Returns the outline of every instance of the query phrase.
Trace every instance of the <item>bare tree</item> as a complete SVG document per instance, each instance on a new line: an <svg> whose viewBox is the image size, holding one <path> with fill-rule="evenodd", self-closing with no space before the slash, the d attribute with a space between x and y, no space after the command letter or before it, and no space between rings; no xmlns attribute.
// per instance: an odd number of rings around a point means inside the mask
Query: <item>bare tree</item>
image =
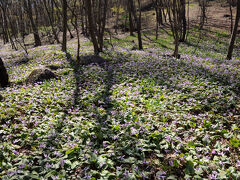
<svg viewBox="0 0 240 180"><path fill-rule="evenodd" d="M67 50L67 18L68 20L67 15L67 0L62 0L62 6L63 22L63 31L62 46L62 51L66 52Z"/></svg>
<svg viewBox="0 0 240 180"><path fill-rule="evenodd" d="M129 26L130 35L133 36L134 34L134 26L132 14L132 10L131 5L132 7L132 1L131 0L127 0L127 6L128 12Z"/></svg>
<svg viewBox="0 0 240 180"><path fill-rule="evenodd" d="M41 42L40 37L38 31L38 29L36 25L33 17L32 4L31 0L23 0L25 8L25 9L30 20L32 29L33 31L35 43L35 47L40 46L41 46Z"/></svg>
<svg viewBox="0 0 240 180"><path fill-rule="evenodd" d="M199 0L199 4L201 11L200 20L199 29L202 29L204 25L206 20L207 20L207 14L206 16L207 6L208 0Z"/></svg>
<svg viewBox="0 0 240 180"><path fill-rule="evenodd" d="M162 9L160 7L162 2L159 0L152 0L154 4L156 16L156 27L155 31L156 35L156 39L158 39L158 37L159 25L163 24L163 20Z"/></svg>
<svg viewBox="0 0 240 180"><path fill-rule="evenodd" d="M1 0L0 3L1 14L2 26L2 30L4 43L8 43L9 41L8 25L6 14L7 2L8 1L5 1Z"/></svg>
<svg viewBox="0 0 240 180"><path fill-rule="evenodd" d="M172 1L165 0L165 3L168 15L170 26L171 24L171 30L174 38L174 42L175 46L173 56L177 58L180 58L179 52L179 48L180 38L182 18L181 11L181 4L180 0L170 0Z"/></svg>
<svg viewBox="0 0 240 180"><path fill-rule="evenodd" d="M230 17L231 23L231 27L230 28L232 34L233 28L233 9L232 8L234 4L234 1L232 0L227 0L227 1L229 5Z"/></svg>
<svg viewBox="0 0 240 180"><path fill-rule="evenodd" d="M180 0L180 15L181 25L181 29L180 40L178 41L183 42L184 42L186 37L187 26L186 15L186 0Z"/></svg>
<svg viewBox="0 0 240 180"><path fill-rule="evenodd" d="M89 29L88 29L90 33L91 38L94 48L95 55L96 53L97 55L100 51L97 40L96 35L96 27L94 25L93 18L92 5L92 1L90 0L85 0L86 9L88 17Z"/></svg>
<svg viewBox="0 0 240 180"><path fill-rule="evenodd" d="M95 2L91 0L85 0L85 4L88 17L88 29L90 33L91 39L93 43L94 49L95 54L98 55L100 51L101 53L103 50L103 40L105 29L106 22L106 18L108 6L108 0L100 0L96 2ZM93 17L95 14L95 20Z"/></svg>
<svg viewBox="0 0 240 180"><path fill-rule="evenodd" d="M46 10L50 25L51 25L52 31L56 41L58 42L56 43L60 43L59 39L57 35L57 34L53 20L53 15L51 15L49 8L47 5L47 1L45 0L43 0L43 2L45 9Z"/></svg>
<svg viewBox="0 0 240 180"><path fill-rule="evenodd" d="M12 48L13 49L17 50L17 48L12 38L13 30L13 28L8 24L10 24L8 14L8 9L10 5L10 3L6 0L1 0L0 2L0 6L2 13L3 21L3 25L2 25L4 30L3 32L5 33L4 36L6 39L6 43L10 41ZM10 29L12 29L12 33L11 34Z"/></svg>
<svg viewBox="0 0 240 180"><path fill-rule="evenodd" d="M140 0L136 1L138 2L138 9L139 13L138 17L137 14L135 4L133 0L129 0L130 5L132 12L133 15L136 22L137 22L137 26L138 40L138 44L139 50L143 50L142 38L142 34L141 30L142 26L141 21L142 16L141 9L141 2Z"/></svg>
<svg viewBox="0 0 240 180"><path fill-rule="evenodd" d="M228 49L227 58L228 60L232 59L232 55L235 41L237 34L238 25L240 17L240 0L237 0L237 10L236 14L235 23L232 33Z"/></svg>

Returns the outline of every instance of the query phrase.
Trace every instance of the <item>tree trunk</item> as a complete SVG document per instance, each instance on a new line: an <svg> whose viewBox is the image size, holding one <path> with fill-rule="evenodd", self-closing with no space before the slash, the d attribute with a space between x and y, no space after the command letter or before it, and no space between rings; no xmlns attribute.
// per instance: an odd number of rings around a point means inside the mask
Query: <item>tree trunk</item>
<svg viewBox="0 0 240 180"><path fill-rule="evenodd" d="M229 8L230 12L231 26L231 34L233 30L233 19L232 6L230 2L229 3Z"/></svg>
<svg viewBox="0 0 240 180"><path fill-rule="evenodd" d="M131 5L131 1L128 1L128 6L129 20L129 26L130 36L133 36L134 34L134 26L132 16Z"/></svg>
<svg viewBox="0 0 240 180"><path fill-rule="evenodd" d="M133 0L129 0L131 4L131 8L134 16L134 18L137 23L137 28L138 38L138 42L139 50L143 50L141 31L141 4L140 0L138 0L139 12L139 17L137 17L137 15L135 7Z"/></svg>
<svg viewBox="0 0 240 180"><path fill-rule="evenodd" d="M32 4L30 0L27 0L27 3L26 0L24 0L25 5L27 12L27 13L29 17L33 32L34 36L35 43L35 47L40 46L41 46L41 42L40 37L38 31L38 29L34 21L32 11Z"/></svg>
<svg viewBox="0 0 240 180"><path fill-rule="evenodd" d="M237 9L235 23L232 33L231 38L228 49L227 59L229 60L232 59L232 55L235 41L237 34L238 25L240 17L240 0L237 0Z"/></svg>
<svg viewBox="0 0 240 180"><path fill-rule="evenodd" d="M205 23L207 17L206 16L206 10L207 0L199 0L199 5L201 10L201 14L199 28L200 30L204 28L203 27Z"/></svg>
<svg viewBox="0 0 240 180"><path fill-rule="evenodd" d="M187 20L186 22L186 5L185 0L180 0L181 6L181 10L180 14L182 23L181 24L182 31L181 32L181 36L179 41L182 42L184 42L186 38Z"/></svg>
<svg viewBox="0 0 240 180"><path fill-rule="evenodd" d="M58 45L60 42L57 35L54 25L53 21L52 16L49 11L46 3L46 0L43 0L44 5L46 10L50 25L51 25L52 31L56 41L57 41Z"/></svg>
<svg viewBox="0 0 240 180"><path fill-rule="evenodd" d="M62 51L65 52L67 51L67 0L62 0L62 6L63 22L63 32L62 47Z"/></svg>
<svg viewBox="0 0 240 180"><path fill-rule="evenodd" d="M104 0L103 12L102 13L104 14L100 15L100 14L98 15L103 17L100 18L101 20L99 24L99 33L98 37L99 49L102 53L103 49L104 39L103 41L104 35L106 22L107 10L108 4L108 0Z"/></svg>
<svg viewBox="0 0 240 180"><path fill-rule="evenodd" d="M139 10L139 17L137 23L138 29L137 27L138 31L138 38L139 46L139 50L143 50L142 38L141 27L141 17L142 19L141 14L141 5L140 0L138 0Z"/></svg>
<svg viewBox="0 0 240 180"><path fill-rule="evenodd" d="M2 14L1 12L2 16L2 21L3 35L4 43L8 43L9 41L8 27L6 15L5 11L2 6Z"/></svg>
<svg viewBox="0 0 240 180"><path fill-rule="evenodd" d="M99 54L100 50L99 49L98 44L95 33L95 29L93 21L92 10L92 1L90 0L85 0L86 9L88 17L88 26L89 24L88 28L90 33L91 39L93 43L94 49L95 54Z"/></svg>
<svg viewBox="0 0 240 180"><path fill-rule="evenodd" d="M173 9L172 14L173 12L173 19L174 29L175 39L174 37L175 41L175 48L173 56L176 58L179 58L179 35L178 31L179 33L179 28L177 20L178 19L177 16L177 4L176 0L173 0Z"/></svg>

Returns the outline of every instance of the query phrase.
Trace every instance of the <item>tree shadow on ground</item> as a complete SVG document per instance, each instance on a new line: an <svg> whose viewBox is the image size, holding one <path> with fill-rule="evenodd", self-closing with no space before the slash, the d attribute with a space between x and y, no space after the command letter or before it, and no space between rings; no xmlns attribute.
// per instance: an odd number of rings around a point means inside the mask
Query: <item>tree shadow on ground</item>
<svg viewBox="0 0 240 180"><path fill-rule="evenodd" d="M105 134L109 134L106 132L102 132L102 130L101 126L108 130L106 127L111 125L111 122L106 119L111 115L111 111L114 103L112 103L110 98L111 94L110 90L114 84L114 78L112 68L112 66L108 61L101 57L95 56L84 56L80 58L83 60L80 65L76 63L76 61L71 58L70 54L67 54L67 58L70 64L70 65L74 70L75 86L74 92L72 96L72 103L67 107L74 107L78 106L80 107L85 111L90 113L94 113L95 115L96 124L99 124L99 134L101 134L98 139L98 146L102 145L104 138L99 138ZM80 97L81 95L80 90L85 87L84 86L85 79L80 79L85 77L81 76L84 73L82 69L83 65L86 66L90 65L94 65L98 66L103 69L107 74L107 76L104 82L105 86L104 90L102 92L98 92L95 96L97 97L93 103L95 103L95 107L94 109L90 109L81 103ZM106 113L103 115L99 113L98 108L101 105L97 103L100 102L104 102L102 107L103 107Z"/></svg>
<svg viewBox="0 0 240 180"><path fill-rule="evenodd" d="M83 73L80 67L69 57L68 60L71 66L74 70L74 78L76 79L75 88L74 92L72 96L72 102L66 107L66 111L65 118L67 115L67 109L75 107L80 106L85 113L90 114L94 114L91 117L91 122L95 125L89 129L90 133L96 134L96 137L89 137L91 142L91 146L88 146L88 151L93 153L99 149L104 148L104 142L110 142L111 144L115 142L113 137L114 131L113 127L112 112L116 107L116 102L111 99L112 94L111 89L116 83L120 83L119 81L117 82L114 73L115 70L120 68L120 64L129 61L127 54L121 53L117 53L117 57L111 57L113 62L106 61L106 63L100 65L96 64L90 66L98 66L106 71L106 76L104 80L103 84L105 84L104 90L95 94L95 101L91 102L94 106L92 108L86 107L81 104L80 96L81 96L80 92L80 88L84 88L83 84L83 80L79 77L79 73ZM124 156L130 156L125 152L118 152ZM121 62L114 61L114 58L119 58L120 55ZM118 164L120 160L116 160L116 164ZM100 113L99 107L103 109ZM127 164L121 164L127 167ZM79 175L82 177L85 175L81 174ZM125 119L122 116L121 119ZM85 141L82 143L86 143ZM138 158L140 157L135 157ZM97 167L93 168L94 169Z"/></svg>

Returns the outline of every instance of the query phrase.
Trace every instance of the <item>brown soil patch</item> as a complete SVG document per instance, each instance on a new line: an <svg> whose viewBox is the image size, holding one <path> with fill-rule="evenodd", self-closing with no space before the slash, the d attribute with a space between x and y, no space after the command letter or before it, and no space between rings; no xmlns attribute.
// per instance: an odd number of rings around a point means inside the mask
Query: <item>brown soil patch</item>
<svg viewBox="0 0 240 180"><path fill-rule="evenodd" d="M219 2L213 1L214 2L209 2L207 9L207 21L205 25L205 27L209 27L215 29L219 29L223 30L230 31L231 24L231 20L230 17L225 17L225 15L226 15L230 16L230 12L229 7L227 2L221 3L223 2ZM199 23L200 19L200 13L201 15L200 6L199 8L198 2L194 2L190 4L190 7L189 18L192 23L193 24L197 25ZM236 9L234 6L233 11L233 18L235 18Z"/></svg>

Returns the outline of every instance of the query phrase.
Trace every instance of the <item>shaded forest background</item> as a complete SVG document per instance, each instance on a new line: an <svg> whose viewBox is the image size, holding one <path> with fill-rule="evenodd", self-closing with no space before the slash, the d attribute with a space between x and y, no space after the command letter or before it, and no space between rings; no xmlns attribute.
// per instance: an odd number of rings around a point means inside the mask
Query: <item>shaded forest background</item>
<svg viewBox="0 0 240 180"><path fill-rule="evenodd" d="M10 0L0 0L1 14L1 27L0 31L3 43L11 42L11 47L16 50L20 48L24 49L27 54L27 48L33 46L33 44L27 43L25 38L32 33L34 37L34 45L35 47L46 44L62 43L62 51L66 51L66 44L67 40L76 37L78 40L77 57L79 62L80 35L92 39L95 54L102 52L105 45L106 38L110 39L113 34L128 32L132 35L136 34L138 38L138 49L143 49L142 40L142 31L155 30L156 39L158 39L160 29L170 29L174 39L175 49L173 55L179 58L178 48L179 44L187 39L187 33L192 27L201 29L209 27L209 31L219 28L229 31L229 45L226 58L231 60L232 56L233 47L236 37L239 18L239 2L236 0L216 1L200 0L196 1L176 0L169 1L161 0L142 0L136 1L132 0L128 1L124 0L98 0L94 1L74 0L41 0L37 1L25 0L18 1Z"/></svg>

